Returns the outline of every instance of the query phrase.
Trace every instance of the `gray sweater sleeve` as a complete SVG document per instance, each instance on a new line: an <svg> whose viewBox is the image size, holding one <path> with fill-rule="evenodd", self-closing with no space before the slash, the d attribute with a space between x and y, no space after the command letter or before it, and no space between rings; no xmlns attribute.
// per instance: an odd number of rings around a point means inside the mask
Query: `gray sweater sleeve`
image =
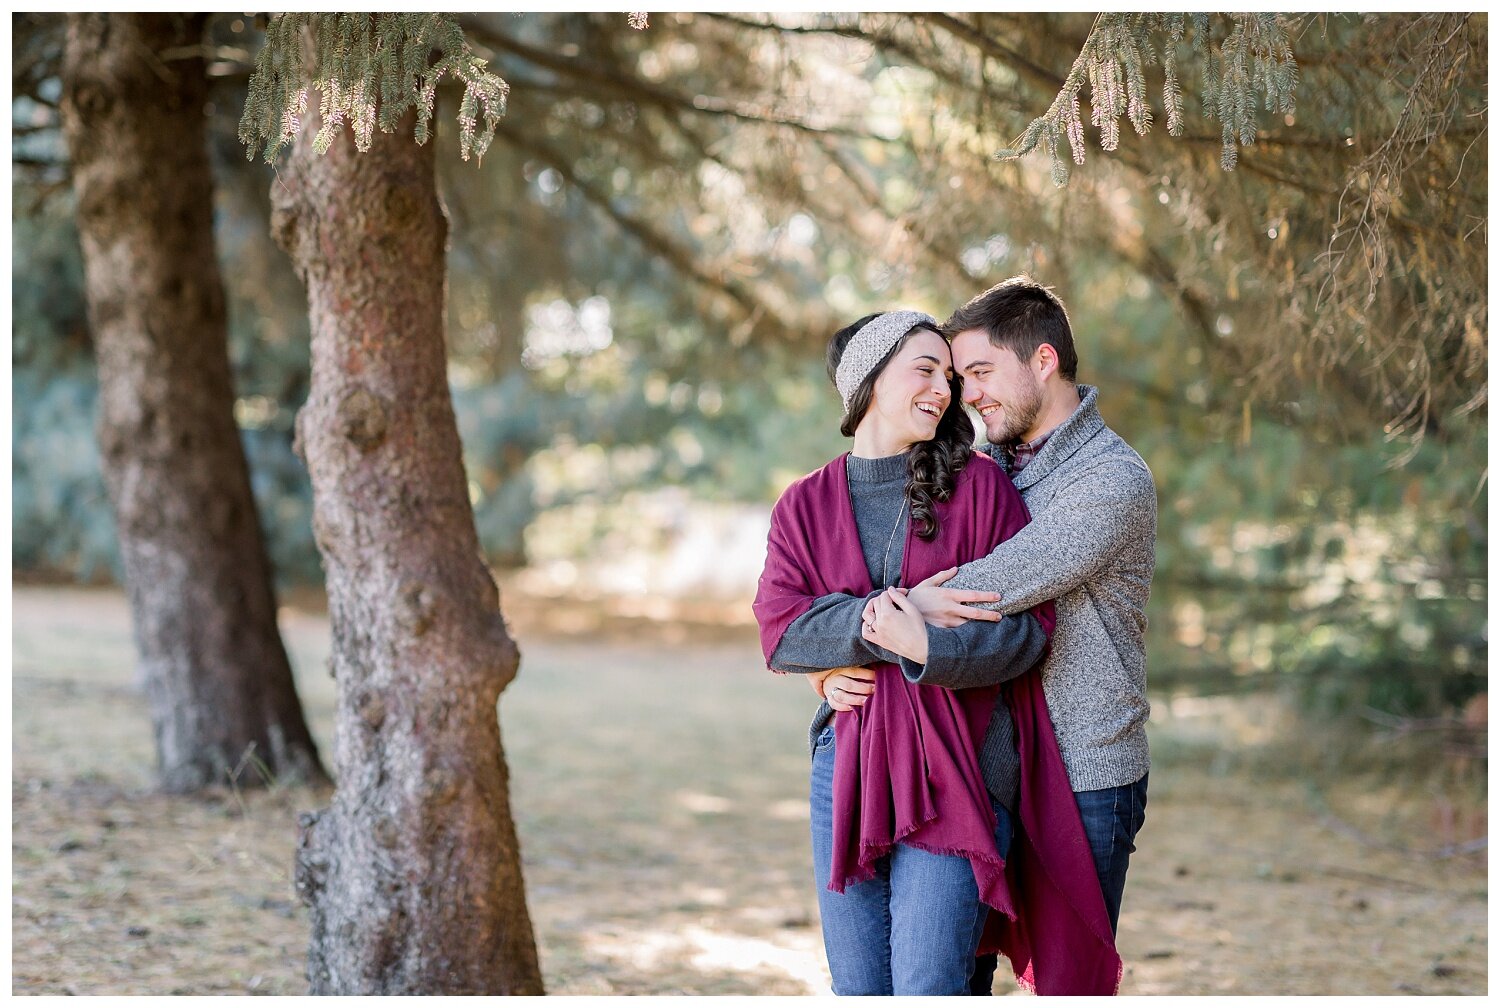
<svg viewBox="0 0 1500 1008"><path fill-rule="evenodd" d="M902 656L900 663L904 676L913 683L957 689L998 684L1020 675L1034 666L1046 650L1048 638L1039 621L1028 612L993 622L970 620L954 628L927 627L928 660L925 666Z"/></svg>
<svg viewBox="0 0 1500 1008"><path fill-rule="evenodd" d="M1046 650L1048 639L1039 622L1031 614L1010 615L998 622L970 621L956 628L928 627L928 663L923 666L862 639L861 618L866 602L879 592L863 597L838 594L825 595L787 628L773 655L771 665L778 670L802 674L845 666L860 666L879 661L898 663L910 682L953 689L999 684L1030 669Z"/></svg>
<svg viewBox="0 0 1500 1008"><path fill-rule="evenodd" d="M862 613L867 602L880 592L873 592L867 596L832 594L820 597L807 612L796 619L785 631L772 657L771 667L777 670L802 674L847 666L861 666L880 661L895 662L898 656L864 640L861 633Z"/></svg>
<svg viewBox="0 0 1500 1008"><path fill-rule="evenodd" d="M986 556L963 565L944 588L998 592L1003 597L999 603L971 603L979 607L1013 614L1066 594L1101 571L1125 544L1153 533L1156 515L1155 487L1150 472L1137 462L1113 459L1083 471L1049 505L1033 514L1030 522Z"/></svg>

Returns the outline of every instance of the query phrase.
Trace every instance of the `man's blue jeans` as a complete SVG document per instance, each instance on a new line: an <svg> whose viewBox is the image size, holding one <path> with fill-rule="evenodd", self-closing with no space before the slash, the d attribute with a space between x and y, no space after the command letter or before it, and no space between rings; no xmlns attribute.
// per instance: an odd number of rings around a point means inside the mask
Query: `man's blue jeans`
<svg viewBox="0 0 1500 1008"><path fill-rule="evenodd" d="M1135 851L1134 840L1143 824L1147 799L1148 774L1135 783L1109 788L1075 793L1083 826L1088 839L1112 929L1116 931L1130 855ZM993 955L979 958L970 987L974 994L989 994L997 961Z"/></svg>
<svg viewBox="0 0 1500 1008"><path fill-rule="evenodd" d="M971 864L963 857L938 855L900 844L877 864L875 878L847 886L843 894L828 891L832 843L832 789L835 749L834 730L830 723L816 742L811 778L811 824L814 870L826 952L836 995L966 995L988 909L979 900ZM1008 850L1011 828L1009 813L997 804L997 844L1003 857Z"/></svg>
<svg viewBox="0 0 1500 1008"><path fill-rule="evenodd" d="M1147 800L1147 776L1134 783L1117 787L1075 793L1084 829L1088 838L1112 929L1116 932L1130 855L1135 851L1134 839L1143 825Z"/></svg>

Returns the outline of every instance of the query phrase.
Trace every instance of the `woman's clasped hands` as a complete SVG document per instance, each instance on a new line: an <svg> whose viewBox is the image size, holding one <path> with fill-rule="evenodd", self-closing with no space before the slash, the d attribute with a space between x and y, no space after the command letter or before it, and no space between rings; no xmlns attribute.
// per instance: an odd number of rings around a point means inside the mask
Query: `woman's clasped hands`
<svg viewBox="0 0 1500 1008"><path fill-rule="evenodd" d="M862 636L868 641L920 664L926 664L928 653L927 628L921 611L907 599L903 589L890 587L867 603L863 617Z"/></svg>

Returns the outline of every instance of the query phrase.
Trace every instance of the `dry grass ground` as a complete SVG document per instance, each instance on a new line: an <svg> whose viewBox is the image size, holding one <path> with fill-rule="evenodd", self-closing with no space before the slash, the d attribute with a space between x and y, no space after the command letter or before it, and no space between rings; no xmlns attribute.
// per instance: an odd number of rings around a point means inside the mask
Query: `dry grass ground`
<svg viewBox="0 0 1500 1008"><path fill-rule="evenodd" d="M806 839L804 724L811 707L805 686L764 674L751 637L677 639L659 630L560 635L506 594L525 657L521 675L500 704L528 885L548 989L562 994L813 993L826 988ZM125 600L116 591L17 587L13 611L13 993L127 994L302 993L306 919L289 883L296 811L321 805L327 796L292 789L229 789L193 799L152 793L150 728L142 698L132 684L132 652ZM1388 844L1433 845L1433 822L1483 832L1482 824L1449 815L1434 796L1353 780L1322 792L1320 808L1297 782L1259 783L1228 753L1266 724L1243 707L1172 710L1163 703L1152 732L1156 756L1147 820L1132 867L1121 926L1126 994L1478 994L1487 991L1487 886L1483 856L1430 861L1362 842L1328 826L1326 812ZM325 755L331 751L332 684L326 675L327 625L316 609L288 607L282 618L305 703Z"/></svg>

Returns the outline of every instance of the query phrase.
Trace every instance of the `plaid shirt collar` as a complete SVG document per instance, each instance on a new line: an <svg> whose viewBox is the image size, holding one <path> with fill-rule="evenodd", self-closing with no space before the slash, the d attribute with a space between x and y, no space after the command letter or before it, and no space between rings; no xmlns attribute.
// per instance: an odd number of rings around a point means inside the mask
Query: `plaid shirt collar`
<svg viewBox="0 0 1500 1008"><path fill-rule="evenodd" d="M1005 450L1010 460L1010 470L1012 474L1019 473L1033 460L1051 435L1053 431L1048 431L1029 442L1005 446Z"/></svg>

